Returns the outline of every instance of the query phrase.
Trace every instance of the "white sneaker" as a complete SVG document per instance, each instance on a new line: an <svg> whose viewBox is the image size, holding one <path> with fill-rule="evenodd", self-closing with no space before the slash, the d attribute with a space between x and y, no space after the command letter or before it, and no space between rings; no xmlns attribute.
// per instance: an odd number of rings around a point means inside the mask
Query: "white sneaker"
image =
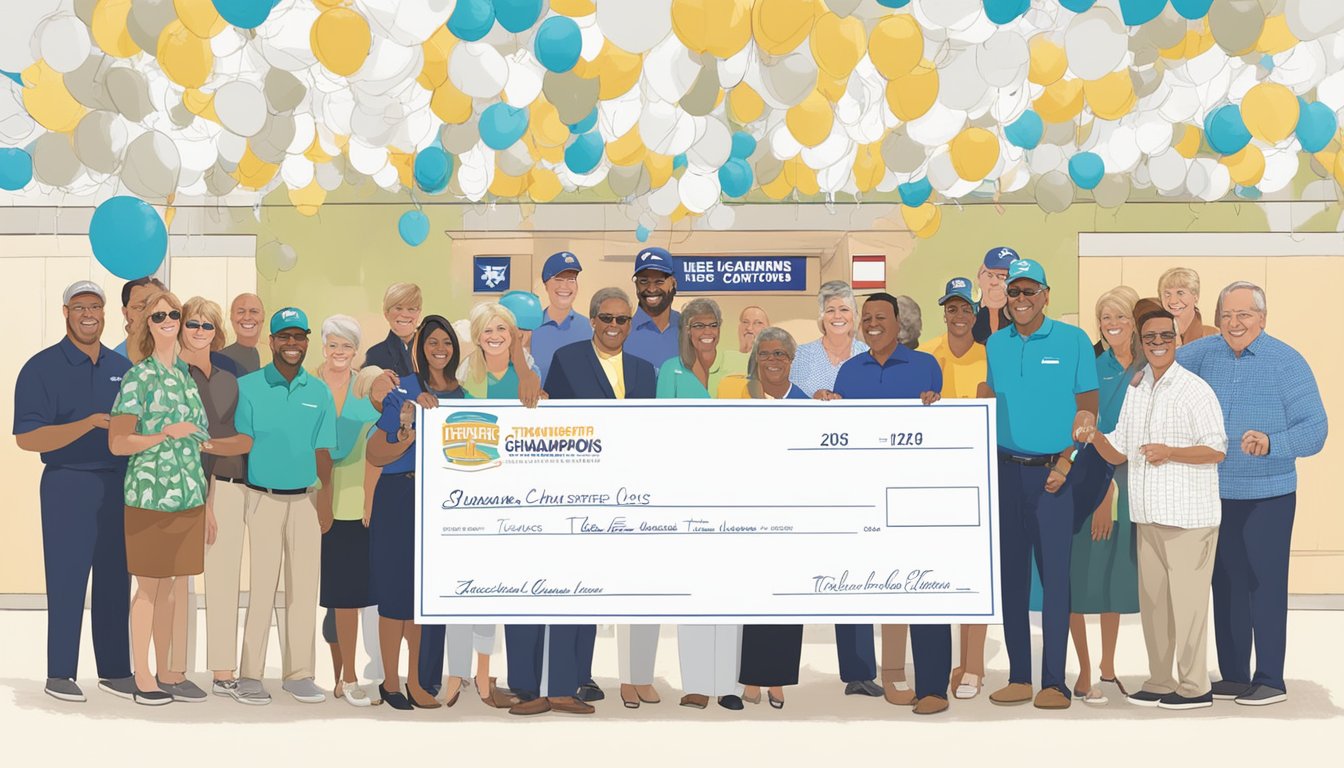
<svg viewBox="0 0 1344 768"><path fill-rule="evenodd" d="M285 681L281 687L296 700L302 703L313 704L326 702L326 694L316 686L312 678L304 678L302 679Z"/></svg>
<svg viewBox="0 0 1344 768"><path fill-rule="evenodd" d="M343 684L341 692L337 697L343 699L352 706L359 707L367 707L371 705L372 701L367 691L357 682Z"/></svg>

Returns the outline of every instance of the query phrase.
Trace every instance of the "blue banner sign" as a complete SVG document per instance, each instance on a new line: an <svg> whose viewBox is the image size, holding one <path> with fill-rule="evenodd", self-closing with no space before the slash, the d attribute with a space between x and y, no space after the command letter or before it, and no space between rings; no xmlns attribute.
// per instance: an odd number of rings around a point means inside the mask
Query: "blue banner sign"
<svg viewBox="0 0 1344 768"><path fill-rule="evenodd" d="M806 291L806 258L798 256L688 256L679 258L678 289L689 292Z"/></svg>
<svg viewBox="0 0 1344 768"><path fill-rule="evenodd" d="M506 293L510 288L511 258L507 256L474 256L473 261L473 293Z"/></svg>

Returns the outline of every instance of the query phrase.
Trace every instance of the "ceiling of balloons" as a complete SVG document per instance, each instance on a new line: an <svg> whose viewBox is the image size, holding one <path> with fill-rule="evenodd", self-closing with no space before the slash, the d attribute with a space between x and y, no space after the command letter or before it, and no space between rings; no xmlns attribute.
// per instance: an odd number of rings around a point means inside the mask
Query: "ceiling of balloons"
<svg viewBox="0 0 1344 768"><path fill-rule="evenodd" d="M1307 159L1319 173L1344 178L1337 113L1344 107L1344 0L26 0L5 4L0 42L0 188L135 199L162 206L183 199L283 191L298 211L312 216L341 185L371 182L408 200L401 236L418 245L430 229L414 206L431 198L549 202L589 189L634 210L639 236L688 216L729 229L735 200L899 200L908 227L923 237L938 231L941 202L1017 194L1054 213L1082 198L1119 206L1135 189L1208 202L1236 194L1252 200L1287 187Z"/></svg>

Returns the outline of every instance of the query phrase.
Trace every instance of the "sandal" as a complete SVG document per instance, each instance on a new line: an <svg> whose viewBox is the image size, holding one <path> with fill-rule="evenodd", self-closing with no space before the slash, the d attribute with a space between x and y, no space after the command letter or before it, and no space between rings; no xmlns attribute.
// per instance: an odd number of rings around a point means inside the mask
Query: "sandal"
<svg viewBox="0 0 1344 768"><path fill-rule="evenodd" d="M754 697L749 696L744 692L741 697L744 702L755 704L759 704L761 701L761 693L758 686Z"/></svg>
<svg viewBox="0 0 1344 768"><path fill-rule="evenodd" d="M1102 691L1099 686L1094 685L1089 690L1084 693L1080 693L1076 688L1073 692L1074 698L1079 699L1085 704L1092 705L1105 705L1109 701Z"/></svg>
<svg viewBox="0 0 1344 768"><path fill-rule="evenodd" d="M1128 692L1122 682L1117 677L1109 678L1102 677L1099 682L1114 685L1118 689L1122 696L1126 698L1129 696Z"/></svg>
<svg viewBox="0 0 1344 768"><path fill-rule="evenodd" d="M625 707L631 709L638 709L640 706L640 699L634 686L629 684L620 684L620 697Z"/></svg>

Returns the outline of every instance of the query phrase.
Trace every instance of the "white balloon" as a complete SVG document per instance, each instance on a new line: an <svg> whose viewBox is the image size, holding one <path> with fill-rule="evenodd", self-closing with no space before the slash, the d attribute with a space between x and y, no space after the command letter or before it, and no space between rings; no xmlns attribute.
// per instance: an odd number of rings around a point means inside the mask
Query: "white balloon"
<svg viewBox="0 0 1344 768"><path fill-rule="evenodd" d="M961 180L954 168L950 152L946 147L939 147L930 158L927 167L927 178L931 186L939 192L947 192Z"/></svg>
<svg viewBox="0 0 1344 768"><path fill-rule="evenodd" d="M462 92L475 98L493 98L499 95L507 80L509 73L508 66L503 56L491 46L478 42L459 42L453 49L450 55L448 69L450 81Z"/></svg>
<svg viewBox="0 0 1344 768"><path fill-rule="evenodd" d="M851 143L849 152L836 162L828 166L816 170L817 181L819 190L829 196L845 190L850 186L853 179L853 166L857 148ZM853 191L857 191L856 187Z"/></svg>
<svg viewBox="0 0 1344 768"><path fill-rule="evenodd" d="M713 230L720 231L731 230L735 222L735 209L727 204L721 203L710 210L707 214L705 218L708 227Z"/></svg>
<svg viewBox="0 0 1344 768"><path fill-rule="evenodd" d="M1319 41L1311 41L1298 44L1281 60L1275 56L1276 65L1269 75L1268 81L1282 84L1292 89L1298 95L1304 95L1322 81L1327 73L1325 53Z"/></svg>
<svg viewBox="0 0 1344 768"><path fill-rule="evenodd" d="M1029 64L1029 51L1027 42L1020 33L1007 30L1000 30L975 49L975 62L982 78L988 85L998 88L1005 88L1019 84L1024 80Z"/></svg>
<svg viewBox="0 0 1344 768"><path fill-rule="evenodd" d="M810 168L817 170L828 168L841 162L849 155L849 165L853 165L853 156L857 151L854 141L850 139L841 124L834 122L831 131L825 140L816 146L802 149L801 155L804 163Z"/></svg>
<svg viewBox="0 0 1344 768"><path fill-rule="evenodd" d="M495 152L482 142L478 142L470 151L459 155L460 167L458 172L455 176L465 196L474 202L482 199L493 181L495 173Z"/></svg>
<svg viewBox="0 0 1344 768"><path fill-rule="evenodd" d="M1194 86L1178 86L1173 85L1168 96L1158 108L1158 114L1171 123L1185 122L1193 117L1201 108L1199 94Z"/></svg>
<svg viewBox="0 0 1344 768"><path fill-rule="evenodd" d="M455 7L455 0L355 0L355 4L368 21L373 31L404 46L418 46L430 38L437 29L445 24Z"/></svg>
<svg viewBox="0 0 1344 768"><path fill-rule="evenodd" d="M524 108L530 105L542 91L544 74L544 69L531 52L523 49L506 58L508 74L504 89L503 100L513 108Z"/></svg>
<svg viewBox="0 0 1344 768"><path fill-rule="evenodd" d="M356 138L352 138L347 144L347 152L350 165L356 170L365 175L373 175L388 165L389 155L387 148L380 146L371 146Z"/></svg>
<svg viewBox="0 0 1344 768"><path fill-rule="evenodd" d="M371 176L377 185L386 191L395 192L400 189L400 177L397 168L389 164Z"/></svg>
<svg viewBox="0 0 1344 768"><path fill-rule="evenodd" d="M1178 152L1174 148L1170 148L1152 157L1148 161L1148 172L1153 185L1163 192L1172 192L1178 190L1184 185L1189 168L1189 162Z"/></svg>
<svg viewBox="0 0 1344 768"><path fill-rule="evenodd" d="M1127 30L1113 12L1105 8L1094 8L1072 19L1065 35L1064 45L1069 68L1075 75L1085 80L1096 80L1114 71L1123 61L1128 50Z"/></svg>
<svg viewBox="0 0 1344 768"><path fill-rule="evenodd" d="M985 94L988 87L978 68L973 50L967 50L939 68L938 74L939 80L938 101L953 110L966 111L978 104Z"/></svg>
<svg viewBox="0 0 1344 768"><path fill-rule="evenodd" d="M717 64L720 86L726 89L734 87L743 80L748 69L756 58L756 48L753 42L749 42L746 46L728 59L719 60Z"/></svg>
<svg viewBox="0 0 1344 768"><path fill-rule="evenodd" d="M296 113L294 116L295 134L286 150L288 154L299 154L305 152L312 144L316 135L316 130L313 116L307 113Z"/></svg>
<svg viewBox="0 0 1344 768"><path fill-rule="evenodd" d="M321 116L322 122L329 131L335 134L346 135L351 133L352 119L356 104L353 92L347 88L342 90L330 93L315 104L315 113Z"/></svg>
<svg viewBox="0 0 1344 768"><path fill-rule="evenodd" d="M293 155L288 157L281 163L280 170L281 178L290 189L303 189L315 179L315 164L302 155Z"/></svg>
<svg viewBox="0 0 1344 768"><path fill-rule="evenodd" d="M29 115L21 100L20 89L0 83L0 145L9 146L19 146L25 144L42 131L36 123Z"/></svg>
<svg viewBox="0 0 1344 768"><path fill-rule="evenodd" d="M1103 146L1098 148L1098 152L1103 159L1106 173L1115 173L1128 172L1137 165L1142 157L1142 153L1138 145L1137 129L1131 126L1121 125L1114 129Z"/></svg>
<svg viewBox="0 0 1344 768"><path fill-rule="evenodd" d="M597 24L591 23L594 19L595 15L591 17L585 17L591 22L586 24L576 19L579 23L581 38L581 45L580 58L588 62L594 61L600 54L606 40Z"/></svg>
<svg viewBox="0 0 1344 768"><path fill-rule="evenodd" d="M247 137L256 135L264 127L267 113L267 105L262 91L251 82L233 81L221 86L215 93L213 105L222 125L230 131L240 136Z"/></svg>
<svg viewBox="0 0 1344 768"><path fill-rule="evenodd" d="M771 154L779 160L786 160L797 156L802 150L802 146L793 136L782 119L769 130L768 137Z"/></svg>
<svg viewBox="0 0 1344 768"><path fill-rule="evenodd" d="M284 14L278 16L274 11L256 30L255 46L270 65L279 69L297 73L316 64L316 56L312 53L310 31L321 11L312 3L301 1L290 6ZM225 31L212 38L211 45L217 56L223 57L231 54L246 44L246 40L233 26L227 26Z"/></svg>
<svg viewBox="0 0 1344 768"><path fill-rule="evenodd" d="M917 0L915 7L916 17L921 16L934 26L944 28L965 29L976 22L976 17L982 13L982 0ZM930 25L920 24L926 28Z"/></svg>
<svg viewBox="0 0 1344 768"><path fill-rule="evenodd" d="M676 105L658 101L650 101L645 104L638 123L641 139L647 148L658 154L675 155L688 148L695 139L696 128L694 119Z"/></svg>
<svg viewBox="0 0 1344 768"><path fill-rule="evenodd" d="M625 94L612 100L598 101L599 129L606 142L612 141L624 135L637 125L642 113L642 97L638 88L632 88Z"/></svg>
<svg viewBox="0 0 1344 768"><path fill-rule="evenodd" d="M26 69L38 59L32 45L42 20L58 11L62 5L61 0L12 0L5 4L4 19L0 26L0 70L18 73Z"/></svg>
<svg viewBox="0 0 1344 768"><path fill-rule="evenodd" d="M795 51L768 65L762 64L749 68L746 79L768 105L777 109L787 109L800 103L815 89L818 68L810 52Z"/></svg>
<svg viewBox="0 0 1344 768"><path fill-rule="evenodd" d="M240 51L248 42L237 29L231 26L227 26L220 33L209 40L212 54L218 58L228 57ZM305 48L309 45L306 35L304 41ZM311 58L311 51L308 52Z"/></svg>
<svg viewBox="0 0 1344 768"><path fill-rule="evenodd" d="M1344 69L1331 74L1318 85L1317 90L1316 100L1327 105L1332 110L1336 111L1344 107Z"/></svg>
<svg viewBox="0 0 1344 768"><path fill-rule="evenodd" d="M732 145L731 133L727 125L715 118L710 118L705 121L706 133L696 141L687 152L687 162L692 170L704 173L716 172L729 159Z"/></svg>
<svg viewBox="0 0 1344 768"><path fill-rule="evenodd" d="M935 102L928 112L921 117L907 123L907 132L910 137L921 144L932 147L948 143L965 127L967 117L965 112L950 109L940 102Z"/></svg>
<svg viewBox="0 0 1344 768"><path fill-rule="evenodd" d="M1232 183L1229 170L1226 166L1208 158L1202 158L1195 163L1203 162L1204 170L1207 176L1199 190L1190 190L1199 198L1207 202L1211 202L1222 198L1230 191Z"/></svg>
<svg viewBox="0 0 1344 768"><path fill-rule="evenodd" d="M1256 186L1265 194L1275 193L1286 188L1297 174L1300 166L1299 150L1300 146L1294 141L1286 148L1264 152L1265 158L1265 171L1263 177Z"/></svg>
<svg viewBox="0 0 1344 768"><path fill-rule="evenodd" d="M973 16L969 24L959 27L948 27L947 34L949 40L975 45L985 42L999 29L997 25L989 19L987 15L982 13Z"/></svg>
<svg viewBox="0 0 1344 768"><path fill-rule="evenodd" d="M689 170L682 176L678 184L678 194L681 202L691 213L703 213L719 201L721 190L720 184L716 173L700 173Z"/></svg>
<svg viewBox="0 0 1344 768"><path fill-rule="evenodd" d="M71 72L83 64L90 53L91 45L87 27L75 15L60 15L47 20L43 25L39 44L43 58L53 70L63 73Z"/></svg>
<svg viewBox="0 0 1344 768"><path fill-rule="evenodd" d="M1290 31L1300 40L1309 41L1344 29L1344 4L1319 0L1287 0L1283 11Z"/></svg>
<svg viewBox="0 0 1344 768"><path fill-rule="evenodd" d="M1067 157L1060 146L1049 144L1041 144L1035 149L1027 152L1028 163L1032 173L1038 176L1054 171L1063 169L1067 163Z"/></svg>
<svg viewBox="0 0 1344 768"><path fill-rule="evenodd" d="M216 140L220 159L235 165L245 154L247 147L246 139L225 130L220 132Z"/></svg>
<svg viewBox="0 0 1344 768"><path fill-rule="evenodd" d="M681 201L678 189L678 179L674 177L669 179L663 186L649 194L648 199L650 210L658 216L667 216L674 212Z"/></svg>
<svg viewBox="0 0 1344 768"><path fill-rule="evenodd" d="M620 48L631 53L642 53L651 49L671 33L671 0L642 0L638 3L627 0L601 0L596 7L597 25L607 39Z"/></svg>
<svg viewBox="0 0 1344 768"><path fill-rule="evenodd" d="M1173 135L1172 124L1154 112L1149 112L1140 116L1136 130L1136 143L1142 152L1149 155L1154 155L1164 151L1171 146Z"/></svg>
<svg viewBox="0 0 1344 768"><path fill-rule="evenodd" d="M649 52L645 58L642 80L659 100L671 103L677 102L689 92L702 67L698 60L692 59L691 54L675 35L669 35Z"/></svg>
<svg viewBox="0 0 1344 768"><path fill-rule="evenodd" d="M405 85L419 74L423 66L423 48L418 45L411 47L401 45L375 36L369 54L361 68L348 79L359 91L370 94L383 94Z"/></svg>
<svg viewBox="0 0 1344 768"><path fill-rule="evenodd" d="M1002 125L1009 125L1016 121L1030 106L1032 99L1032 91L1024 85L1016 88L1007 88L998 90L994 102L990 107L989 114Z"/></svg>
<svg viewBox="0 0 1344 768"><path fill-rule="evenodd" d="M323 189L329 192L334 191L345 182L339 170L331 163L324 163L315 167L315 178L319 186Z"/></svg>

